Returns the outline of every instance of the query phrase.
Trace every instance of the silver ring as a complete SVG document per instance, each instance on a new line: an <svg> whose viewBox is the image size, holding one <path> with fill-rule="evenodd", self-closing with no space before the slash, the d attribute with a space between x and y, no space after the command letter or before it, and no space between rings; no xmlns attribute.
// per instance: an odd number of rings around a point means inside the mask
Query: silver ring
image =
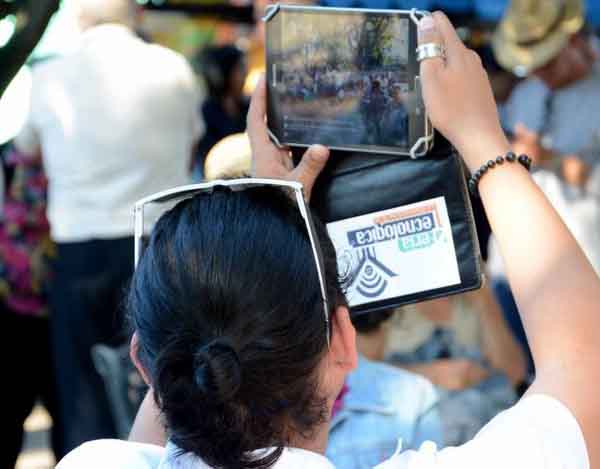
<svg viewBox="0 0 600 469"><path fill-rule="evenodd" d="M435 58L439 57L445 60L446 56L445 49L441 44L431 42L424 44L418 46L416 50L417 54L417 61L420 62L426 59Z"/></svg>

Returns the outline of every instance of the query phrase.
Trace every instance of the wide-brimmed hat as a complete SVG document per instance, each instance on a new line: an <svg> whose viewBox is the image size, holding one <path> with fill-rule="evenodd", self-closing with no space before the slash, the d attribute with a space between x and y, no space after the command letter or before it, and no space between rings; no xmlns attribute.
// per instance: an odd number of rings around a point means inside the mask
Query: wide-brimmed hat
<svg viewBox="0 0 600 469"><path fill-rule="evenodd" d="M520 76L527 75L551 61L567 44L571 35L579 31L584 24L585 8L582 0L512 0L510 6L507 10L493 37L492 44L496 59L502 67Z"/></svg>

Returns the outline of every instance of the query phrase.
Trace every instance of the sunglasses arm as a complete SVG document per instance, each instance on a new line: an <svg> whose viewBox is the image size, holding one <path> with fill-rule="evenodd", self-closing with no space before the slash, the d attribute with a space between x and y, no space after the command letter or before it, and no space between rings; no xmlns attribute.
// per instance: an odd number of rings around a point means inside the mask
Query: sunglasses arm
<svg viewBox="0 0 600 469"><path fill-rule="evenodd" d="M142 245L144 229L144 209L143 205L136 205L134 209L134 268L136 268L140 258L141 254Z"/></svg>

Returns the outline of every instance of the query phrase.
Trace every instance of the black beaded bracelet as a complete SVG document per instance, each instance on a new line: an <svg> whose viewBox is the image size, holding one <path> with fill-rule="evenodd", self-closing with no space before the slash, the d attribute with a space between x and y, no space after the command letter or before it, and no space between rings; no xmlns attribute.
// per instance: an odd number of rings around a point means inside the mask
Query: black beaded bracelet
<svg viewBox="0 0 600 469"><path fill-rule="evenodd" d="M480 180L486 172L500 165L504 164L505 161L510 163L517 162L519 163L529 171L531 167L532 162L531 158L524 154L518 156L513 152L509 152L504 156L499 156L495 159L490 160L481 166L469 179L468 184L469 190L473 196L479 196L478 185Z"/></svg>

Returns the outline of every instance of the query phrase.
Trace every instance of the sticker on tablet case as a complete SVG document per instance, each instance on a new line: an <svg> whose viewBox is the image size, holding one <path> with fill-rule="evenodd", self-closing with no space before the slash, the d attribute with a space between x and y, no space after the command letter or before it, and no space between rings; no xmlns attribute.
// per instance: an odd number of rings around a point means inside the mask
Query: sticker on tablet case
<svg viewBox="0 0 600 469"><path fill-rule="evenodd" d="M356 306L459 284L460 276L447 208L444 196L416 203L330 223L326 226L337 252L339 273L342 277L350 306Z"/></svg>

